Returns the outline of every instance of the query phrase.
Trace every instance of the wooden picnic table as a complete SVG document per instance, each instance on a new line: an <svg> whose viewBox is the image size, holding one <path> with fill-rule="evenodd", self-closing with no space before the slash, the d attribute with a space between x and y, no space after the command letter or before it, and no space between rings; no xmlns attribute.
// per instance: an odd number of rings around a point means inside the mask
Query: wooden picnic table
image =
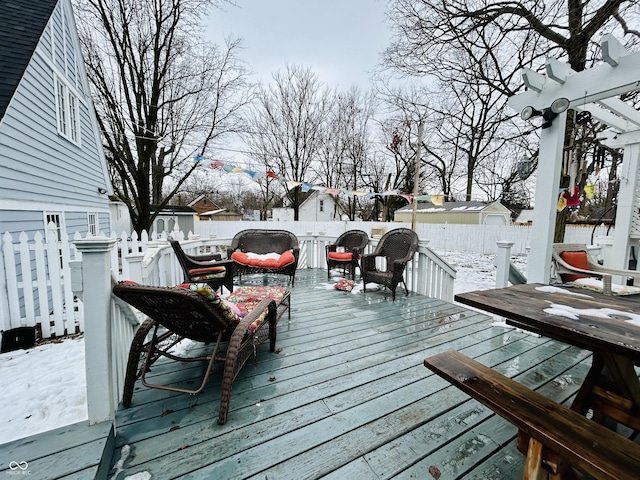
<svg viewBox="0 0 640 480"><path fill-rule="evenodd" d="M609 296L585 289L534 284L523 284L498 289L469 292L455 295L455 301L505 317L507 324L540 334L593 352L592 365L571 407L582 414L592 411L594 420L603 423L607 417L640 431L640 382L633 365L640 364L640 295L626 296Z"/></svg>

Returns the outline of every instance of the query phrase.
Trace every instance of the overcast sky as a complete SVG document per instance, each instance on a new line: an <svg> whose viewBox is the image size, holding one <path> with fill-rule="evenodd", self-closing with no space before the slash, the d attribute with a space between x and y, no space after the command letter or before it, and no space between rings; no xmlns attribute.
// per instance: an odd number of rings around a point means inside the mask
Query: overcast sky
<svg viewBox="0 0 640 480"><path fill-rule="evenodd" d="M379 61L380 54L387 45L390 35L385 24L385 0L236 0L237 6L224 5L224 11L216 9L210 18L207 34L213 42L221 44L226 36L232 34L243 39L243 49L241 56L257 74L256 80L268 82L275 71L284 70L286 64L310 67L320 80L331 87L337 87L343 91L355 84L367 91L370 75Z"/></svg>

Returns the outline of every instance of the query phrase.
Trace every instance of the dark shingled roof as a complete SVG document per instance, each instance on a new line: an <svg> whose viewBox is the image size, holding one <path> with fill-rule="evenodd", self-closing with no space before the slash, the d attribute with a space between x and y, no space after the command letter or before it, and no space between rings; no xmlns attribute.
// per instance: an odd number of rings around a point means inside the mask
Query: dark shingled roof
<svg viewBox="0 0 640 480"><path fill-rule="evenodd" d="M38 42L58 0L0 0L0 121L3 118L9 103L18 85L33 54Z"/></svg>

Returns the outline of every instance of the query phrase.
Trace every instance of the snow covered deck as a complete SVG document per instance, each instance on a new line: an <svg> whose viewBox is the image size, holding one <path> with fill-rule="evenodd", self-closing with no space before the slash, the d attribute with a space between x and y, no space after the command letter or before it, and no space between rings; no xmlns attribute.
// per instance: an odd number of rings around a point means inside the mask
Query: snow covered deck
<svg viewBox="0 0 640 480"><path fill-rule="evenodd" d="M299 271L292 292L291 322L284 316L278 326L278 354L269 353L266 343L258 349L258 367L247 364L234 383L228 420L222 427L217 422L221 369L214 369L205 392L195 396L138 387L131 407L116 412L116 438L108 436L108 427L77 425L0 446L3 470L9 471L9 462L28 462L30 478L121 478L140 473L135 478L338 478L439 478L491 479L521 479L524 457L516 449L516 428L427 370L422 363L426 357L452 347L562 403L573 397L590 365L590 354L562 343L493 325L490 317L455 304L399 290L397 300L391 303L389 292L347 293L321 287L326 283L326 270L307 269ZM200 373L200 368L157 363L153 371L160 382L188 383ZM103 468L99 470L101 452L105 452ZM113 458L108 454L114 441Z"/></svg>

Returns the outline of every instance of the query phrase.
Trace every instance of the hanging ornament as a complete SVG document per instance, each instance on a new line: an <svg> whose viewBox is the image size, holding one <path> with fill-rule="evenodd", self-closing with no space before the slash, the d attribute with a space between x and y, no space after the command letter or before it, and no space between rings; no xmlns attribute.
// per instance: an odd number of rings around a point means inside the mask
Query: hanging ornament
<svg viewBox="0 0 640 480"><path fill-rule="evenodd" d="M585 110L577 112L576 117L576 123L582 126L587 125L591 122L592 118L592 115L590 111Z"/></svg>
<svg viewBox="0 0 640 480"><path fill-rule="evenodd" d="M521 157L517 164L517 173L521 180L526 180L531 174L533 170L533 167L531 159L525 156Z"/></svg>

